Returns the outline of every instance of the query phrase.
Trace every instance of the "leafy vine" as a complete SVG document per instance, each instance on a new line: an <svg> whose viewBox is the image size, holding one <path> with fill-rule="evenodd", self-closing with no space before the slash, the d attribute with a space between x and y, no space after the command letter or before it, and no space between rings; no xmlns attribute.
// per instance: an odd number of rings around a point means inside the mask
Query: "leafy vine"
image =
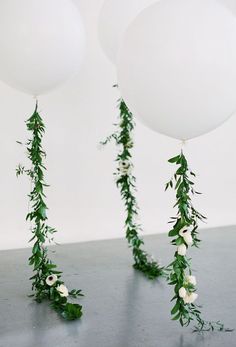
<svg viewBox="0 0 236 347"><path fill-rule="evenodd" d="M194 189L194 183L189 177L195 177L195 174L189 170L188 163L182 151L179 155L170 159L169 162L178 165L177 171L175 172L174 176L166 185L166 190L170 187L176 191L176 204L173 206L178 208L177 217L171 217L170 223L174 223L173 227L169 232L169 236L174 238L171 242L176 248L173 262L168 266L169 274L169 284L174 286L174 296L172 300L175 304L171 311L174 320L178 320L182 326L188 326L192 320L197 323L193 330L198 332L218 330L219 331L233 331L230 329L225 329L223 324L218 321L214 322L202 320L200 307L194 303L198 297L196 290L196 286L197 282L196 277L192 275L191 264L191 259L187 258L187 252L189 247L193 246L198 248L200 241L198 234L198 225L199 221L204 222L206 218L194 208L191 199L191 195L201 194Z"/></svg>
<svg viewBox="0 0 236 347"><path fill-rule="evenodd" d="M165 271L153 257L149 256L147 252L142 249L144 243L143 239L139 236L140 231L142 230L141 225L137 223L139 209L135 195L136 187L136 179L132 172L133 167L131 150L134 144L133 141L132 134L135 125L132 114L123 99L118 100L119 113L119 123L115 124L116 130L113 134L107 137L105 141L101 142L102 145L106 145L110 141L114 140L119 149L120 149L116 159L118 165L116 173L114 174L116 178L116 184L120 191L123 202L124 201L126 212L125 226L126 230L126 236L129 245L132 249L134 261L133 267L141 272L150 279L154 279L160 276L165 276Z"/></svg>
<svg viewBox="0 0 236 347"><path fill-rule="evenodd" d="M57 311L65 320L74 320L82 317L82 306L78 304L68 302L68 297L76 298L83 295L80 290L73 289L69 292L61 278L62 272L57 270L57 266L48 258L48 251L45 245L47 241L52 241L53 235L57 230L47 225L47 209L45 191L45 187L48 187L44 179L44 173L46 169L44 165L44 159L46 154L42 147L42 140L45 130L45 126L41 117L38 112L38 105L36 101L35 110L33 114L26 122L27 128L32 134L32 138L27 141L26 146L28 157L31 163L31 168L26 170L24 166L19 165L16 170L17 176L24 174L28 175L32 183L32 189L29 195L31 209L27 215L26 220L30 220L32 224L31 230L33 235L29 242L34 241L31 257L29 259L29 265L33 266L34 275L29 279L32 280L32 289L34 293L35 300L40 303L43 299L47 299L51 302L51 307Z"/></svg>

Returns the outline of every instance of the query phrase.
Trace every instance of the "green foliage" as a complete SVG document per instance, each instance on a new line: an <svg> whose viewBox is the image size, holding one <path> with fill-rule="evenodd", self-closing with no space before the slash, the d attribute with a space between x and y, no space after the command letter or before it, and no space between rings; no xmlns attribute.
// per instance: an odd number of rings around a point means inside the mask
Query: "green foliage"
<svg viewBox="0 0 236 347"><path fill-rule="evenodd" d="M67 303L63 309L62 314L63 318L65 318L67 320L75 320L81 317L82 315L82 313L81 306L77 304Z"/></svg>
<svg viewBox="0 0 236 347"><path fill-rule="evenodd" d="M138 207L135 195L136 187L136 179L132 173L133 166L131 150L133 146L132 132L135 126L132 114L123 100L122 99L118 101L118 105L120 113L119 118L119 123L115 125L117 130L103 142L100 144L105 145L111 141L114 140L118 148L120 149L116 159L117 165L117 170L115 174L117 187L120 189L121 196L124 202L126 211L126 217L125 221L126 235L129 245L132 248L134 260L134 268L140 271L150 279L154 279L165 274L164 268L159 265L153 258L149 256L147 252L142 249L144 242L139 236L139 232L142 230L140 224L136 223L138 216Z"/></svg>
<svg viewBox="0 0 236 347"><path fill-rule="evenodd" d="M82 306L66 302L69 295L74 298L82 295L80 290L72 290L69 294L66 288L63 287L65 291L64 296L58 289L60 285L65 285L61 278L61 271L57 271L57 267L48 257L48 252L44 242L53 240L53 234L57 231L47 224L47 212L48 208L46 203L45 188L49 186L44 181L44 173L46 169L44 165L44 159L46 155L42 147L42 140L45 129L43 121L38 112L38 106L36 102L36 107L34 113L26 122L27 130L32 133L32 138L27 141L26 146L28 157L31 164L31 168L26 170L24 166L19 165L16 170L17 176L24 174L28 175L32 183L32 189L29 195L31 209L25 218L33 224L31 230L33 235L29 242L33 241L32 254L29 259L29 263L33 268L34 274L30 279L32 282L32 288L36 302L40 302L44 299L50 300L52 307L59 312L62 317L68 320L80 318L82 314ZM52 278L50 283L50 278Z"/></svg>
<svg viewBox="0 0 236 347"><path fill-rule="evenodd" d="M184 288L188 296L195 295L196 289L195 285L191 284L188 279L192 275L191 264L191 259L188 259L186 255L179 254L178 247L183 246L184 245L188 250L190 246L198 247L200 242L198 235L198 225L199 221L204 222L206 218L193 207L191 199L191 195L200 194L194 190L194 182L189 178L190 176L195 177L195 174L189 170L187 161L182 151L181 154L170 159L169 162L178 166L173 178L166 184L166 189L173 188L176 194L176 202L174 207L177 207L177 217L171 217L170 223L173 223L173 227L169 232L169 237L173 238L171 242L177 248L174 255L174 261L168 266L169 272L169 284L174 286L174 295L172 299L175 303L171 311L172 319L174 320L178 320L182 326L188 326L193 321L197 322L193 330L199 332L216 330L221 331L232 331L229 329L225 329L223 323L222 325L219 321L215 322L204 321L201 317L200 307L192 302L187 302L180 294L180 290ZM186 233L191 234L187 240Z"/></svg>

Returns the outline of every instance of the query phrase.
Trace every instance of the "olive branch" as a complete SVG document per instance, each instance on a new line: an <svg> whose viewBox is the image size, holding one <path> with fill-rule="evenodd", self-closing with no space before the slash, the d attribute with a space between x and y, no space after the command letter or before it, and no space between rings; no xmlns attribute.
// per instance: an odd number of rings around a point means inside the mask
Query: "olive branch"
<svg viewBox="0 0 236 347"><path fill-rule="evenodd" d="M125 224L126 234L126 238L128 241L129 246L132 250L134 261L133 267L141 272L150 279L154 279L160 276L165 276L165 272L164 268L160 266L158 262L145 251L142 248L144 241L139 235L142 230L141 224L137 223L139 207L138 206L135 194L136 190L136 179L133 173L133 167L131 150L134 145L132 135L135 125L132 114L123 99L118 99L119 116L119 120L118 124L115 124L116 129L114 133L107 137L105 141L101 142L102 145L105 145L113 140L119 149L120 149L116 159L118 166L115 174L117 187L120 189L121 196L125 206L126 214Z"/></svg>
<svg viewBox="0 0 236 347"><path fill-rule="evenodd" d="M31 168L27 170L24 166L19 165L16 170L17 176L25 174L30 178L32 189L29 195L30 210L25 218L33 223L31 230L33 235L29 242L34 242L32 250L32 254L29 259L29 263L33 268L34 274L30 279L32 282L32 289L34 293L35 300L40 303L42 300L47 299L51 302L51 307L55 309L64 319L69 320L79 319L82 315L82 306L78 304L68 302L68 296L75 298L83 295L80 290L73 289L69 292L61 278L62 272L57 270L57 266L48 258L48 252L45 242L52 242L53 234L57 231L47 224L47 208L45 190L48 186L45 182L44 177L45 168L44 161L46 154L42 147L43 134L45 133L45 126L41 117L38 112L38 103L36 102L35 110L33 114L26 122L27 130L32 133L32 138L28 140L26 144L27 156L31 163Z"/></svg>
<svg viewBox="0 0 236 347"><path fill-rule="evenodd" d="M169 236L174 238L170 243L176 247L173 262L167 268L169 271L169 284L174 286L174 296L172 300L175 304L171 311L174 320L178 320L182 326L188 326L192 320L196 322L194 329L195 332L212 331L232 331L232 329L226 329L220 321L213 322L202 320L200 307L194 303L198 296L196 292L196 277L192 275L191 264L191 260L186 256L188 249L192 246L199 247L200 240L198 234L198 222L203 222L207 219L194 208L190 197L195 194L201 194L194 189L194 182L188 177L196 175L189 169L187 161L182 151L179 155L170 159L169 162L178 166L173 178L166 184L166 191L169 187L175 190L176 194L176 202L174 207L177 207L177 217L171 217L170 223L174 223L173 227L169 232Z"/></svg>

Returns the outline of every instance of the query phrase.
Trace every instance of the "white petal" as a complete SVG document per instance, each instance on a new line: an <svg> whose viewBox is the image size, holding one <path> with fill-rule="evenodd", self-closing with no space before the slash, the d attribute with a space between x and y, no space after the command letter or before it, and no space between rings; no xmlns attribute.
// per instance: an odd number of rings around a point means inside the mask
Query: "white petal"
<svg viewBox="0 0 236 347"><path fill-rule="evenodd" d="M193 292L193 293L190 294L190 303L194 303L197 298L198 298L198 294L197 294Z"/></svg>
<svg viewBox="0 0 236 347"><path fill-rule="evenodd" d="M193 292L193 293L186 295L187 296L183 298L185 304L189 304L194 303L197 298L198 298L198 294L197 294Z"/></svg>
<svg viewBox="0 0 236 347"><path fill-rule="evenodd" d="M192 245L193 241L192 235L189 233L188 233L184 235L184 241L185 241L187 245Z"/></svg>
<svg viewBox="0 0 236 347"><path fill-rule="evenodd" d="M189 304L190 302L190 295L187 294L183 299L185 304Z"/></svg>
<svg viewBox="0 0 236 347"><path fill-rule="evenodd" d="M183 287L182 286L179 290L179 296L180 298L184 298L187 294L187 292L185 288Z"/></svg>
<svg viewBox="0 0 236 347"><path fill-rule="evenodd" d="M57 279L57 275L53 274L51 275L49 275L46 279L46 284L50 286L54 285L56 282L58 278Z"/></svg>
<svg viewBox="0 0 236 347"><path fill-rule="evenodd" d="M186 226L182 228L181 228L179 232L179 235L183 237L184 237L185 234L190 233L191 233L188 227Z"/></svg>
<svg viewBox="0 0 236 347"><path fill-rule="evenodd" d="M185 245L183 244L181 244L181 245L177 247L177 251L179 255L184 256L186 255L187 249Z"/></svg>
<svg viewBox="0 0 236 347"><path fill-rule="evenodd" d="M195 286L197 284L196 277L192 275L188 275L190 276L186 276L188 277L186 278L188 283L189 283Z"/></svg>
<svg viewBox="0 0 236 347"><path fill-rule="evenodd" d="M65 285L61 284L61 285L57 287L57 291L58 291L61 297L67 297L69 295L67 287Z"/></svg>

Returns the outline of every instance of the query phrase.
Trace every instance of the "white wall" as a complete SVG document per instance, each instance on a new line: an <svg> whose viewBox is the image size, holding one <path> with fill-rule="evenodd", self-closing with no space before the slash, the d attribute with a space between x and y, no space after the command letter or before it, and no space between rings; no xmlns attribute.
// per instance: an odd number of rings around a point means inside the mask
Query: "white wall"
<svg viewBox="0 0 236 347"><path fill-rule="evenodd" d="M88 53L80 75L59 90L40 98L40 108L47 126L44 144L47 151L47 180L52 186L47 190L49 210L49 224L58 228L57 241L61 243L98 239L122 237L124 216L122 203L118 191L115 186L112 175L116 150L112 145L101 151L98 150L98 142L113 130L112 123L116 120L117 112L116 107L117 91L111 87L116 81L115 69L104 56L98 44L96 33L96 22L101 0L76 0L85 19L88 38ZM0 181L0 249L26 247L31 234L24 219L27 212L27 194L29 190L29 183L26 177L16 179L14 170L18 162L24 163L25 154L23 148L17 144L15 140L23 140L27 137L24 121L32 114L35 100L0 83L0 114L1 120L0 135L0 156L1 160ZM218 129L207 135L192 141L187 145L186 150L192 168L198 173L197 188L205 194L196 200L197 207L209 217L206 227L236 224L236 208L236 118L234 117ZM164 185L172 173L174 167L167 163L168 158L179 153L180 144L176 141L157 134L137 122L136 135L136 147L134 152L135 170L139 190L138 195L141 219L145 234L166 232L168 228L167 221L173 213L174 195L170 192L164 193Z"/></svg>

